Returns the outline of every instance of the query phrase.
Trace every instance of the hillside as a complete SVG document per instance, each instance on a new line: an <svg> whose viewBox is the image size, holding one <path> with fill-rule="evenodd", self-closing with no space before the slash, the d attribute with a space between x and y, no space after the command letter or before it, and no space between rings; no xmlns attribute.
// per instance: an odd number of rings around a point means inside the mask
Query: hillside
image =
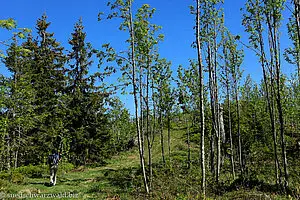
<svg viewBox="0 0 300 200"><path fill-rule="evenodd" d="M47 199L59 199L57 198L50 198L51 195L62 195L60 199L70 199L74 198L81 199L181 199L201 199L200 186L200 170L198 166L198 146L192 142L191 149L191 168L187 169L187 146L186 142L185 128L176 127L172 131L171 150L171 162L167 156L167 164L164 167L161 161L161 148L158 134L156 137L153 149L154 167L154 177L151 194L147 197L143 191L142 179L139 168L139 161L138 152L136 147L128 151L112 157L104 166L87 168L81 167L73 169L65 163L61 164L58 177L58 184L52 188L48 184L47 166L40 170L43 176L39 178L29 178L24 174L34 174L34 172L29 172L31 167L27 167L27 171L12 172L11 176L7 175L8 179L5 179L5 173L1 173L0 186L0 194L3 199L19 199L17 198L7 198L12 196L17 197L34 197L38 199L45 199L43 195L47 195ZM229 161L225 159L224 170L222 172L221 183L217 186L209 175L207 187L208 192L207 199L295 199L290 196L286 197L278 192L274 185L268 183L268 179L272 179L268 174L257 176L257 179L245 179L243 184L239 178L233 183L228 164L225 164ZM165 144L167 144L167 134L165 130ZM261 166L262 171L266 170ZM169 165L170 161L173 165Z"/></svg>

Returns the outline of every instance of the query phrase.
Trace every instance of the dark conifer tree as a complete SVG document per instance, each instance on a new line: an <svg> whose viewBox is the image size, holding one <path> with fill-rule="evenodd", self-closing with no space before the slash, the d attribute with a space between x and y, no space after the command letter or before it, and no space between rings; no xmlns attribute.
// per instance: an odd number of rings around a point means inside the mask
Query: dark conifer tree
<svg viewBox="0 0 300 200"><path fill-rule="evenodd" d="M32 102L32 111L37 116L30 122L35 124L28 130L27 137L28 137L26 149L24 155L25 164L37 164L43 162L45 157L51 149L59 149L59 135L63 133L64 115L63 103L62 99L65 87L65 81L64 66L66 58L63 52L63 49L54 37L54 33L49 33L47 30L50 24L46 21L47 19L46 15L43 15L39 20L38 18L36 28L38 35L35 39L30 35L22 45L22 48L27 50L22 53L21 58L23 63L18 70L22 75L26 74L26 80L29 80L34 98Z"/></svg>
<svg viewBox="0 0 300 200"><path fill-rule="evenodd" d="M77 164L87 164L87 160L100 161L104 160L101 158L108 156L106 152L110 151L107 146L110 138L108 129L106 127L108 122L107 116L103 115L105 111L104 106L104 101L108 95L104 92L102 87L96 87L95 82L96 78L100 73L89 75L89 68L93 63L91 59L95 52L90 44L86 42L86 35L81 18L75 25L72 37L69 42L73 49L68 53L70 70L68 72L69 77L68 86L68 111L69 115L68 122L69 120L68 129L71 135L70 136L71 144L70 149L71 157L71 161Z"/></svg>

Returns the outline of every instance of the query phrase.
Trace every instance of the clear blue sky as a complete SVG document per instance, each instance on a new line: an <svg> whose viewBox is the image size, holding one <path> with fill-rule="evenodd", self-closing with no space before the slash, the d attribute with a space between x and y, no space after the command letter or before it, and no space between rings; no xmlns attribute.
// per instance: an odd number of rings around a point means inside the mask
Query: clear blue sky
<svg viewBox="0 0 300 200"><path fill-rule="evenodd" d="M24 27L34 29L36 21L45 12L48 16L48 21L52 23L48 31L55 32L55 38L65 47L69 49L68 40L75 24L81 16L87 33L87 41L91 42L96 48L100 48L102 44L109 43L118 50L121 51L126 49L125 41L128 37L126 33L118 30L119 20L105 20L98 23L97 18L98 12L110 13L105 0L42 0L6 0L1 3L2 8L0 14L0 19L13 18L17 21L19 27ZM163 27L162 32L165 36L165 40L160 46L160 54L172 62L172 68L175 73L177 66L181 64L187 67L189 58L196 58L196 52L191 48L191 44L194 40L194 32L193 28L194 22L194 16L190 15L189 5L194 4L194 0L136 0L134 4L136 8L145 3L150 4L150 6L156 8L156 12L154 16L153 22ZM244 6L245 0L225 0L224 11L225 9L225 23L232 33L241 35L243 41L247 44L247 36L244 32L244 28L241 24L241 18L242 14L240 8ZM256 56L250 51L245 48L245 59L242 67L244 70L244 76L251 74L252 78L258 82L261 78L261 69ZM124 102L127 108L131 111L133 110L133 104L130 96L122 96L121 98ZM4 40L12 36L8 31L0 30L0 40ZM294 71L294 67L286 64L283 67L284 73L289 74ZM282 43L284 48L289 44L286 32L282 32L283 39ZM7 74L3 65L0 65L0 73ZM284 18L288 19L288 13L284 12ZM91 70L97 70L95 65ZM118 73L112 79L116 79Z"/></svg>

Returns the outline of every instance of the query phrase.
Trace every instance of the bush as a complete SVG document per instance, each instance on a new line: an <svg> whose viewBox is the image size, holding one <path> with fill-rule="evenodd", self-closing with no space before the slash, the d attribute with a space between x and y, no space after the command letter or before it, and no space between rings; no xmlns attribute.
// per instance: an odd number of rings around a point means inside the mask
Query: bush
<svg viewBox="0 0 300 200"><path fill-rule="evenodd" d="M23 184L25 182L25 178L24 175L21 174L21 173L13 171L11 174L10 179L11 182L17 184Z"/></svg>
<svg viewBox="0 0 300 200"><path fill-rule="evenodd" d="M73 164L69 163L60 163L58 167L58 173L60 174L64 174L74 169L75 167Z"/></svg>
<svg viewBox="0 0 300 200"><path fill-rule="evenodd" d="M186 151L187 147L185 145L181 144L176 144L175 149L177 151Z"/></svg>
<svg viewBox="0 0 300 200"><path fill-rule="evenodd" d="M30 178L42 178L44 174L47 174L48 172L47 166L45 165L39 165L35 166L31 165L26 166L20 167L14 170L16 172L21 173L21 174L26 176Z"/></svg>
<svg viewBox="0 0 300 200"><path fill-rule="evenodd" d="M25 176L19 172L15 171L9 171L11 172L6 171L8 172L2 172L0 175L0 188L7 185L8 182L16 183L17 184L23 184L25 181Z"/></svg>
<svg viewBox="0 0 300 200"><path fill-rule="evenodd" d="M0 190L1 192L2 188L4 188L8 186L9 185L9 181L7 180L1 179L0 177Z"/></svg>
<svg viewBox="0 0 300 200"><path fill-rule="evenodd" d="M49 166L47 165L40 165L32 166L34 165L30 165L26 166L23 166L13 170L13 172L18 173L29 178L41 178L48 175L49 173ZM70 163L63 163L59 164L58 172L59 174L63 174L72 170L73 168L74 170L74 165ZM9 173L1 173L0 176L0 178L5 179L6 179L10 176Z"/></svg>
<svg viewBox="0 0 300 200"><path fill-rule="evenodd" d="M0 175L0 180L3 179L8 180L10 176L11 175L7 172L1 172Z"/></svg>

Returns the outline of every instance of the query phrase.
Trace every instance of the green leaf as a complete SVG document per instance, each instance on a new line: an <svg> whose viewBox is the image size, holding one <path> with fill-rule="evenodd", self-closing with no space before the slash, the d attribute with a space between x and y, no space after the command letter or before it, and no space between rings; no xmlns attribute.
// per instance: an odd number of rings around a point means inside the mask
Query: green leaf
<svg viewBox="0 0 300 200"><path fill-rule="evenodd" d="M6 20L0 20L0 27L2 28L6 28L4 29L10 30L14 28L16 28L17 25L15 20L11 18L10 18Z"/></svg>
<svg viewBox="0 0 300 200"><path fill-rule="evenodd" d="M24 34L25 33L20 32L16 34L18 35L18 37L22 39L25 39L26 38Z"/></svg>

